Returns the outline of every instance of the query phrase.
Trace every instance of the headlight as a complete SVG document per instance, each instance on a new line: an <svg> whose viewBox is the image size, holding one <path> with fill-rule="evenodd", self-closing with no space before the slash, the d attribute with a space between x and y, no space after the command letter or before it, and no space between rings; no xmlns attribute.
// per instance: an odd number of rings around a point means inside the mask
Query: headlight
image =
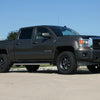
<svg viewBox="0 0 100 100"><path fill-rule="evenodd" d="M93 44L93 42L92 38L88 38L90 39L80 39L79 42L79 46L82 47L91 47L92 49Z"/></svg>

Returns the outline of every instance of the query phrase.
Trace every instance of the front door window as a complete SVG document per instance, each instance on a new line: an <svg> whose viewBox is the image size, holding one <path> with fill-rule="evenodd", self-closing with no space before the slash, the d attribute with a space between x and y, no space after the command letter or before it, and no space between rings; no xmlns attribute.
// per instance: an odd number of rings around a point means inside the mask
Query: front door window
<svg viewBox="0 0 100 100"><path fill-rule="evenodd" d="M49 30L45 28L41 27L40 27L36 29L35 39L37 40L38 39L44 39L44 36L43 38L42 33L49 33Z"/></svg>

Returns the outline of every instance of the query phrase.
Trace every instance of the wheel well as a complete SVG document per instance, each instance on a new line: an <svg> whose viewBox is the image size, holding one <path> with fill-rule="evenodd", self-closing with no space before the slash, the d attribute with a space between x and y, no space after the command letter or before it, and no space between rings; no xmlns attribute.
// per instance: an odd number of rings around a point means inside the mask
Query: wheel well
<svg viewBox="0 0 100 100"><path fill-rule="evenodd" d="M74 53L74 48L70 46L65 46L63 47L57 47L56 50L60 53L64 51L70 51Z"/></svg>
<svg viewBox="0 0 100 100"><path fill-rule="evenodd" d="M7 51L4 49L0 49L0 54L7 54Z"/></svg>
<svg viewBox="0 0 100 100"><path fill-rule="evenodd" d="M69 51L73 53L74 53L74 48L70 46L62 46L64 47L60 46L62 47L57 47L55 51L54 62L54 66L56 64L56 60L59 54L65 51Z"/></svg>

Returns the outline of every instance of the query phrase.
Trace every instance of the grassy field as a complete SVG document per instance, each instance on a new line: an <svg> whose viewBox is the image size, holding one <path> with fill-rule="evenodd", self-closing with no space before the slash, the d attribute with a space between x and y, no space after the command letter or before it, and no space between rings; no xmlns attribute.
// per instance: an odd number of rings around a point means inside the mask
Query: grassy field
<svg viewBox="0 0 100 100"><path fill-rule="evenodd" d="M76 69L81 70L79 69L83 70L88 70L86 66L81 66ZM12 66L12 68L25 68L25 66L20 65L22 66L14 66L16 65ZM40 67L53 67L53 65L40 65Z"/></svg>
<svg viewBox="0 0 100 100"><path fill-rule="evenodd" d="M20 67L21 68L25 68L25 66L21 66L23 65L19 66L13 65L12 68L16 68ZM40 67L48 67L46 66L50 67L48 66L52 67L54 65L40 65Z"/></svg>

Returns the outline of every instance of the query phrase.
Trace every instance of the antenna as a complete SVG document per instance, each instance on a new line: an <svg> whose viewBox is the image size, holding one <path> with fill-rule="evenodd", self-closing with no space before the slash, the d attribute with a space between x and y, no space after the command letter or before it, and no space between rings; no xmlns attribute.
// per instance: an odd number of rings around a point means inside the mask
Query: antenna
<svg viewBox="0 0 100 100"><path fill-rule="evenodd" d="M59 19L60 20L58 15L58 26L60 23Z"/></svg>

